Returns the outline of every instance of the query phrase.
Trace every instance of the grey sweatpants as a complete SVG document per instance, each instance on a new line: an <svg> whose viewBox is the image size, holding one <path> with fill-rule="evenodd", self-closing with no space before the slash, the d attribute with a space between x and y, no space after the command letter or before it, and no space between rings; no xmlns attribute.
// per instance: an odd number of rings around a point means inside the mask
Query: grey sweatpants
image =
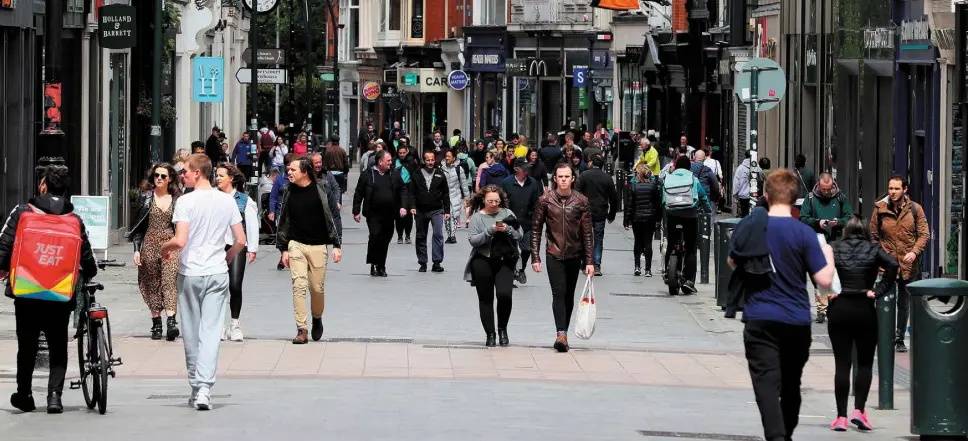
<svg viewBox="0 0 968 441"><path fill-rule="evenodd" d="M190 385L194 390L203 387L212 388L215 382L221 334L229 292L229 278L227 273L209 276L187 276L179 275L177 280L178 290L178 310L182 327L187 372Z"/></svg>

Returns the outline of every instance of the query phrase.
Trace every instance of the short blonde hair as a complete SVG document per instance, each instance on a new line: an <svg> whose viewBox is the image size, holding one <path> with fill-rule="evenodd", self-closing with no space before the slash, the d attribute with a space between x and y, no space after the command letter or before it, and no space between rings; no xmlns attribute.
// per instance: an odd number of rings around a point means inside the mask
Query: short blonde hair
<svg viewBox="0 0 968 441"><path fill-rule="evenodd" d="M203 178L210 181L213 167L211 160L206 154L196 153L188 156L185 161L186 168L193 170L199 171L202 177Z"/></svg>
<svg viewBox="0 0 968 441"><path fill-rule="evenodd" d="M635 167L636 176L640 179L644 179L650 177L652 174L652 170L646 163L641 163Z"/></svg>

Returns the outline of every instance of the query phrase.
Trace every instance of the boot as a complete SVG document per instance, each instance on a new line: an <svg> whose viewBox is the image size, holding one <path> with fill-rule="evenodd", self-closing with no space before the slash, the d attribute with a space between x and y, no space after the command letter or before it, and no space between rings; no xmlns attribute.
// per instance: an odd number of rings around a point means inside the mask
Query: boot
<svg viewBox="0 0 968 441"><path fill-rule="evenodd" d="M151 338L153 340L160 340L162 337L162 321L161 317L152 317Z"/></svg>
<svg viewBox="0 0 968 441"><path fill-rule="evenodd" d="M499 338L499 342L500 346L505 347L509 345L509 339L508 334L506 329L499 329L498 332Z"/></svg>
<svg viewBox="0 0 968 441"><path fill-rule="evenodd" d="M167 319L167 334L166 332L167 341L174 341L180 334L177 324L175 316L168 316Z"/></svg>
<svg viewBox="0 0 968 441"><path fill-rule="evenodd" d="M488 333L486 337L485 347L495 347L496 345L496 335L492 333Z"/></svg>
<svg viewBox="0 0 968 441"><path fill-rule="evenodd" d="M63 407L61 399L61 392L49 392L47 399L47 414L59 414L63 412Z"/></svg>

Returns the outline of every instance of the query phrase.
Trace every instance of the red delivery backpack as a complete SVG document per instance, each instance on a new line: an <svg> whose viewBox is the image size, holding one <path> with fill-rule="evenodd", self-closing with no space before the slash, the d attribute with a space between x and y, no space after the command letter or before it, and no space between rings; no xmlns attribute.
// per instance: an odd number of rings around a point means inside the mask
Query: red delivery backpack
<svg viewBox="0 0 968 441"><path fill-rule="evenodd" d="M14 297L59 302L67 302L72 299L79 274L79 264L82 245L80 219L74 214L55 215L46 213L29 204L30 211L22 212L19 220L12 252L11 267L9 278Z"/></svg>

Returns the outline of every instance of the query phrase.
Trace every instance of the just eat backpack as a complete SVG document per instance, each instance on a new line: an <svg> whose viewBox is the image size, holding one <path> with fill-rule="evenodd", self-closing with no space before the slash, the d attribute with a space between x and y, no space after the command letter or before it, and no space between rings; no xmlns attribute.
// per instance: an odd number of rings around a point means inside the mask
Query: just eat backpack
<svg viewBox="0 0 968 441"><path fill-rule="evenodd" d="M59 302L67 302L72 299L78 279L81 248L82 244L80 219L74 214L59 215L46 213L28 204L30 210L22 213L19 219L11 257L10 281L14 297Z"/></svg>
<svg viewBox="0 0 968 441"><path fill-rule="evenodd" d="M698 195L695 186L695 177L691 172L684 174L670 173L665 177L663 188L663 200L665 208L672 211L694 208L698 206Z"/></svg>

